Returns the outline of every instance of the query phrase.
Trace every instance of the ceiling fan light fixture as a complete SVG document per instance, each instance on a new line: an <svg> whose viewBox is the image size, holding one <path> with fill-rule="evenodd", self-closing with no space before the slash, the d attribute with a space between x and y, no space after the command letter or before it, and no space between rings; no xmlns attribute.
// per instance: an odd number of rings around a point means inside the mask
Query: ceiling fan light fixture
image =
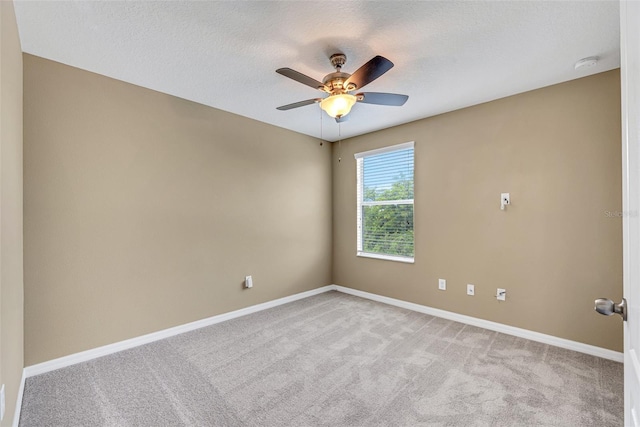
<svg viewBox="0 0 640 427"><path fill-rule="evenodd" d="M328 97L323 99L320 103L320 108L326 112L330 117L334 118L338 117L342 117L348 114L353 106L357 100L356 96L346 93L341 94L331 95Z"/></svg>

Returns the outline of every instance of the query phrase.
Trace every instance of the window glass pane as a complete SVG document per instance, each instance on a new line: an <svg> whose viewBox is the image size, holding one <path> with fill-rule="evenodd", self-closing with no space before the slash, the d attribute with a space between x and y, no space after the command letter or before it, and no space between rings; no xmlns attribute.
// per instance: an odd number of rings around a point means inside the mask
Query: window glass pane
<svg viewBox="0 0 640 427"><path fill-rule="evenodd" d="M371 156L363 158L363 201L367 202L376 201L403 200L414 198L413 178L414 172L414 163L413 148L409 148Z"/></svg>
<svg viewBox="0 0 640 427"><path fill-rule="evenodd" d="M403 205L390 205L362 206L362 221L363 225L362 242L362 249L364 252L382 254L413 257L414 253L413 212L413 204L405 204Z"/></svg>

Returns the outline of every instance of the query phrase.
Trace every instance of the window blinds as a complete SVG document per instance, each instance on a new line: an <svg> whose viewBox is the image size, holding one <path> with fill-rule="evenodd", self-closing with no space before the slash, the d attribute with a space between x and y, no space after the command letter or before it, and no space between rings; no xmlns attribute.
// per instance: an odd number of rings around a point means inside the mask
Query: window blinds
<svg viewBox="0 0 640 427"><path fill-rule="evenodd" d="M414 152L413 143L408 143L362 153L356 154L358 179L358 253L388 255L394 257L414 257L413 209L414 189Z"/></svg>

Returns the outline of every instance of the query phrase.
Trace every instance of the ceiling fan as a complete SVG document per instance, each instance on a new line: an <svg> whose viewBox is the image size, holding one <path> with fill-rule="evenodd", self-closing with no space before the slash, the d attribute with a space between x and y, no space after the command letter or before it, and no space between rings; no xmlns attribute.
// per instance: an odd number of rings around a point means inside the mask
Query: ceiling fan
<svg viewBox="0 0 640 427"><path fill-rule="evenodd" d="M352 75L341 71L343 66L346 62L346 55L337 52L330 57L330 62L336 71L325 76L321 82L289 68L279 68L276 72L315 89L328 93L327 97L310 99L278 107L277 110L287 110L312 104L319 103L321 108L330 116L336 119L336 122L342 122L347 120L347 116L355 102L391 106L402 106L408 99L408 95L374 92L363 92L352 94L352 92L362 88L390 70L394 65L391 61L381 56L376 56L359 68Z"/></svg>

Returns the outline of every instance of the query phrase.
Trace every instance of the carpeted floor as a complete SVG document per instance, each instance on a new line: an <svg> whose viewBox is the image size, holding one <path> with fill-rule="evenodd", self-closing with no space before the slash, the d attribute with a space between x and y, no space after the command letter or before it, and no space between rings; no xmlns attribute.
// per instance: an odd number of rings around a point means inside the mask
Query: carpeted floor
<svg viewBox="0 0 640 427"><path fill-rule="evenodd" d="M330 292L77 365L27 379L20 426L154 426L617 426L623 426L623 371L622 364L334 292Z"/></svg>

